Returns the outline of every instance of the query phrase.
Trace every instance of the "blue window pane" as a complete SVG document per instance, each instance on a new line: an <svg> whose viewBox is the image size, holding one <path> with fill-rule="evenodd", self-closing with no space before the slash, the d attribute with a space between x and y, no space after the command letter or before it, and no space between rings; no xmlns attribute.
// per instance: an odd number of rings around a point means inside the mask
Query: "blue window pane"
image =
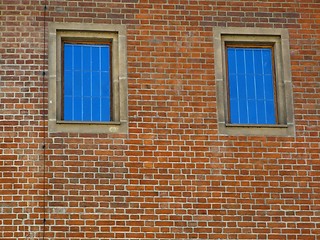
<svg viewBox="0 0 320 240"><path fill-rule="evenodd" d="M276 115L273 72L272 59L272 48L255 48L233 47L227 47L227 59L228 83L229 89L230 122L236 124L276 124Z"/></svg>
<svg viewBox="0 0 320 240"><path fill-rule="evenodd" d="M91 76L91 72L83 72L83 96L86 97L90 97L92 95L91 90L91 80L92 82Z"/></svg>
<svg viewBox="0 0 320 240"><path fill-rule="evenodd" d="M71 100L73 100L72 117L73 119L71 120L79 121L83 120L83 110L82 112L83 106L83 98L81 97L75 97ZM65 112L68 111L70 110L68 109L64 108Z"/></svg>
<svg viewBox="0 0 320 240"><path fill-rule="evenodd" d="M237 79L237 84L239 99L245 100L247 98L246 85L247 85L246 82L246 75L242 74L238 74Z"/></svg>
<svg viewBox="0 0 320 240"><path fill-rule="evenodd" d="M231 123L239 123L240 120L239 115L239 110L238 103L239 103L237 99L230 99L230 115Z"/></svg>
<svg viewBox="0 0 320 240"><path fill-rule="evenodd" d="M101 81L93 81L92 84L92 96L95 97L101 97Z"/></svg>
<svg viewBox="0 0 320 240"><path fill-rule="evenodd" d="M266 123L269 124L276 124L276 118L274 108L275 108L274 103L272 100L268 100L270 101L266 101Z"/></svg>
<svg viewBox="0 0 320 240"><path fill-rule="evenodd" d="M110 47L111 46L107 45L99 50L101 50L101 71L105 71L110 72L110 68L111 64L110 63Z"/></svg>
<svg viewBox="0 0 320 240"><path fill-rule="evenodd" d="M234 74L230 75L229 76L229 85L230 97L235 98L237 99L238 97L238 91L237 80L237 76Z"/></svg>
<svg viewBox="0 0 320 240"><path fill-rule="evenodd" d="M263 80L264 82L263 75L255 75L255 79L256 91L256 97L257 101L259 98L260 100L264 98L264 91L265 93L264 85Z"/></svg>
<svg viewBox="0 0 320 240"><path fill-rule="evenodd" d="M252 51L254 51L254 67L255 75L262 75L263 73L263 67L261 55L261 50L256 49Z"/></svg>
<svg viewBox="0 0 320 240"><path fill-rule="evenodd" d="M92 116L92 121L108 121L111 119L104 119L106 120L101 119L101 111L93 111ZM92 100L92 106L93 106L97 109L101 109L101 98L99 97L93 97Z"/></svg>
<svg viewBox="0 0 320 240"><path fill-rule="evenodd" d="M264 82L265 96L266 100L273 100L274 96L274 89L273 91L274 86L272 77L274 76L271 75L265 75L264 78Z"/></svg>
<svg viewBox="0 0 320 240"><path fill-rule="evenodd" d="M71 96L65 96L64 101L64 109L65 107L64 116L64 120L71 120L73 119L72 115L72 111L69 110L74 108L72 106L73 100Z"/></svg>
<svg viewBox="0 0 320 240"><path fill-rule="evenodd" d="M71 79L73 87L73 94L74 96L78 96L78 97L82 95L82 72L80 71L74 71L73 74L73 79ZM65 82L70 80L66 79L66 75L64 81Z"/></svg>
<svg viewBox="0 0 320 240"><path fill-rule="evenodd" d="M73 48L73 55L69 57L72 57L73 61L73 69L76 70L81 71L82 69L82 61L81 61L83 57L82 54L82 50L81 46L74 45L72 46Z"/></svg>
<svg viewBox="0 0 320 240"><path fill-rule="evenodd" d="M92 60L91 58L92 62L92 71L98 71L102 70L100 68L102 58L101 60L101 58L100 49L102 48L98 47L92 47Z"/></svg>
<svg viewBox="0 0 320 240"><path fill-rule="evenodd" d="M265 102L264 100L257 100L257 108L258 116L257 114L258 119L258 123L262 124L266 124L267 123L266 120Z"/></svg>
<svg viewBox="0 0 320 240"><path fill-rule="evenodd" d="M64 69L65 71L70 70L72 70L73 64L72 65L73 59L72 57L67 57L69 58L64 58ZM73 51L72 53L73 49L72 46L68 45L67 44L64 48L64 55L67 56L73 56Z"/></svg>
<svg viewBox="0 0 320 240"><path fill-rule="evenodd" d="M235 49L230 48L227 50L228 56L228 64L229 68L228 69L228 74L231 75L237 74L236 73L236 62Z"/></svg>
<svg viewBox="0 0 320 240"><path fill-rule="evenodd" d="M103 73L97 72L93 72L92 75L92 96L96 97L100 97L101 95L101 74ZM105 86L103 87L109 88L109 86Z"/></svg>
<svg viewBox="0 0 320 240"><path fill-rule="evenodd" d="M248 112L251 113L255 113L257 109L257 102L253 99L249 99L248 102ZM257 116L257 114L249 114L248 117L248 123L255 124L253 123L258 123Z"/></svg>
<svg viewBox="0 0 320 240"><path fill-rule="evenodd" d="M106 97L110 96L110 74L106 72L102 72L101 75L101 96L105 96Z"/></svg>
<svg viewBox="0 0 320 240"><path fill-rule="evenodd" d="M83 119L81 120L88 121L92 121L92 115L91 117L92 111L92 106L91 97L84 97L83 100L83 107L85 110L83 113Z"/></svg>
<svg viewBox="0 0 320 240"><path fill-rule="evenodd" d="M245 61L246 75L253 75L254 73L254 57L253 57L254 55L252 50L250 49L246 49L245 52Z"/></svg>
<svg viewBox="0 0 320 240"><path fill-rule="evenodd" d="M73 90L73 80L72 82L73 76L73 72L69 70L65 70L64 73L64 79L71 79L71 81L64 81L64 92L65 96L72 96Z"/></svg>
<svg viewBox="0 0 320 240"><path fill-rule="evenodd" d="M82 65L83 63L83 71L91 72L90 71L92 70L91 61L92 56L91 55L91 48L86 46L82 46L83 54Z"/></svg>
<svg viewBox="0 0 320 240"><path fill-rule="evenodd" d="M263 64L264 74L268 74L272 75L272 54L270 50L271 49L263 49L262 52L262 58Z"/></svg>
<svg viewBox="0 0 320 240"><path fill-rule="evenodd" d="M64 108L63 119L73 121L111 121L111 86L110 82L111 78L110 73L110 49L109 45L79 44L64 43L64 91L64 102L63 100Z"/></svg>
<svg viewBox="0 0 320 240"><path fill-rule="evenodd" d="M253 74L249 74L248 76L247 74L247 92L248 100L252 100L256 99L256 95L255 82L255 78Z"/></svg>
<svg viewBox="0 0 320 240"><path fill-rule="evenodd" d="M236 62L237 72L239 74L245 74L245 59L244 50L240 48L238 49L236 49L235 54L236 58Z"/></svg>
<svg viewBox="0 0 320 240"><path fill-rule="evenodd" d="M101 109L102 109L101 113L101 117L102 121L111 121L110 108L110 98L104 97L102 98L101 99Z"/></svg>
<svg viewBox="0 0 320 240"><path fill-rule="evenodd" d="M240 99L239 104L239 122L240 124L244 124L249 123L248 120L248 105L246 99Z"/></svg>

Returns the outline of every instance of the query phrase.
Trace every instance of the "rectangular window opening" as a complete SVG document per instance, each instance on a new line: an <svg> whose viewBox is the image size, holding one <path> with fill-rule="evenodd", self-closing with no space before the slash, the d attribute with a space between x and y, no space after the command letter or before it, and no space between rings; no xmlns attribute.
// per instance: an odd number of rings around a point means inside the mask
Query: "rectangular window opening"
<svg viewBox="0 0 320 240"><path fill-rule="evenodd" d="M269 125L278 124L278 118L276 85L274 61L274 50L273 46L267 45L260 45L238 44L235 43L231 44L226 44L226 65L228 110L227 115L227 122L231 124L267 124Z"/></svg>
<svg viewBox="0 0 320 240"><path fill-rule="evenodd" d="M112 60L111 42L91 41L76 41L62 40L62 60L61 65L62 72L61 105L61 120L67 121L100 122L108 122L112 121L112 75L111 68Z"/></svg>

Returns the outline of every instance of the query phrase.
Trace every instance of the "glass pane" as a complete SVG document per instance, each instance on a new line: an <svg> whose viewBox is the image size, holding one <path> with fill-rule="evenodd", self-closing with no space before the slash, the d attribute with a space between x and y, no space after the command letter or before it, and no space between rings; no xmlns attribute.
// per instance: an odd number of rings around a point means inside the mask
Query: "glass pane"
<svg viewBox="0 0 320 240"><path fill-rule="evenodd" d="M101 96L108 97L110 96L110 74L106 72L102 72L101 75Z"/></svg>
<svg viewBox="0 0 320 240"><path fill-rule="evenodd" d="M91 71L92 67L91 66L91 61L90 61L92 57L91 54L91 48L88 46L83 46L83 71Z"/></svg>
<svg viewBox="0 0 320 240"><path fill-rule="evenodd" d="M272 61L272 50L267 48L253 48L229 47L227 51L228 55L228 79L230 103L230 117L231 123L250 124L266 124L275 123L275 106Z"/></svg>
<svg viewBox="0 0 320 240"><path fill-rule="evenodd" d="M258 123L257 118L257 113L256 115L257 108L257 104L255 100L248 100L248 110L249 114L248 116L249 120L248 118L248 123L254 124Z"/></svg>
<svg viewBox="0 0 320 240"><path fill-rule="evenodd" d="M255 81L254 75L251 74L247 76L247 95L249 100L257 99L256 98Z"/></svg>
<svg viewBox="0 0 320 240"><path fill-rule="evenodd" d="M253 75L254 73L254 64L253 49L245 49L245 69L247 77L249 75Z"/></svg>
<svg viewBox="0 0 320 240"><path fill-rule="evenodd" d="M239 123L246 124L244 123L249 123L248 120L248 104L246 100L247 99L240 99L239 102Z"/></svg>
<svg viewBox="0 0 320 240"><path fill-rule="evenodd" d="M78 121L82 121L83 119L83 98L79 97L74 97L73 100L73 118L72 120Z"/></svg>
<svg viewBox="0 0 320 240"><path fill-rule="evenodd" d="M69 120L73 120L73 101L72 97L68 96L65 96L64 101L64 120L68 121Z"/></svg>
<svg viewBox="0 0 320 240"><path fill-rule="evenodd" d="M236 74L236 64L235 53L235 49L231 48L228 48L227 52L228 56L228 73L229 75Z"/></svg>
<svg viewBox="0 0 320 240"><path fill-rule="evenodd" d="M266 116L265 101L263 100L258 100L257 103L257 113L258 123L262 124L266 124L267 123L266 120Z"/></svg>
<svg viewBox="0 0 320 240"><path fill-rule="evenodd" d="M67 70L72 70L73 66L72 67L73 63L73 47L69 44L64 44L64 68L65 72Z"/></svg>
<svg viewBox="0 0 320 240"><path fill-rule="evenodd" d="M91 48L92 52L92 71L100 71L101 67L100 68L101 62L101 58L100 49L102 46L101 47L97 46L95 48L95 46Z"/></svg>
<svg viewBox="0 0 320 240"><path fill-rule="evenodd" d="M274 89L272 75L265 75L264 80L265 95L266 99L271 100L273 101L274 99Z"/></svg>
<svg viewBox="0 0 320 240"><path fill-rule="evenodd" d="M269 124L276 124L275 108L274 101L272 100L270 101L266 101L266 123Z"/></svg>
<svg viewBox="0 0 320 240"><path fill-rule="evenodd" d="M230 93L229 91L230 98L236 98L237 100L238 96L237 82L237 78L236 75L232 74L234 75L229 75L229 89Z"/></svg>
<svg viewBox="0 0 320 240"><path fill-rule="evenodd" d="M74 44L73 45L73 63L74 63L73 67L75 67L72 69L81 71L82 69L82 61L81 61L83 57L82 54L82 50L81 46Z"/></svg>
<svg viewBox="0 0 320 240"><path fill-rule="evenodd" d="M237 77L237 81L238 89L239 99L245 99L247 98L246 87L246 76L243 74L239 74Z"/></svg>
<svg viewBox="0 0 320 240"><path fill-rule="evenodd" d="M93 97L92 100L93 111L92 112L92 121L102 121L101 116L101 101L100 97Z"/></svg>
<svg viewBox="0 0 320 240"><path fill-rule="evenodd" d="M111 117L110 112L111 114L110 103L110 98L102 97L101 100L101 121L111 121Z"/></svg>
<svg viewBox="0 0 320 240"><path fill-rule="evenodd" d="M86 97L90 97L92 95L91 90L91 80L92 82L91 76L91 72L84 72L83 75L83 96Z"/></svg>
<svg viewBox="0 0 320 240"><path fill-rule="evenodd" d="M67 43L64 47L64 107L64 120L85 121L110 121L111 117L110 111L111 107L110 96L111 92L110 87L110 50L109 45L71 44Z"/></svg>
<svg viewBox="0 0 320 240"><path fill-rule="evenodd" d="M237 73L240 74L244 74L245 72L245 61L244 50L241 48L237 48L236 51L236 62L237 60L236 65Z"/></svg>
<svg viewBox="0 0 320 240"><path fill-rule="evenodd" d="M111 64L110 59L110 47L109 45L105 45L105 46L101 48L101 71L103 71L110 72L110 68Z"/></svg>
<svg viewBox="0 0 320 240"><path fill-rule="evenodd" d="M92 96L99 97L101 96L101 73L99 72L93 72L92 75Z"/></svg>
<svg viewBox="0 0 320 240"><path fill-rule="evenodd" d="M73 92L74 96L78 96L78 97L82 96L82 72L80 71L74 71L74 75L73 88Z"/></svg>
<svg viewBox="0 0 320 240"><path fill-rule="evenodd" d="M261 54L261 49L255 49L254 52L254 69L256 77L258 75L262 75L263 73L263 68Z"/></svg>
<svg viewBox="0 0 320 240"><path fill-rule="evenodd" d="M84 108L83 115L83 119L81 120L87 121L91 121L92 119L91 112L92 114L92 106L91 97L84 97L83 100L83 110Z"/></svg>
<svg viewBox="0 0 320 240"><path fill-rule="evenodd" d="M64 94L70 96L72 96L73 92L73 75L72 71L66 70L65 69L64 76Z"/></svg>
<svg viewBox="0 0 320 240"><path fill-rule="evenodd" d="M260 100L264 99L265 95L264 97L265 92L264 89L264 80L262 75L255 75L255 79L256 91L256 97L257 101L259 98Z"/></svg>
<svg viewBox="0 0 320 240"><path fill-rule="evenodd" d="M268 74L272 75L272 58L271 49L263 49L262 52L262 58L263 64L264 74Z"/></svg>

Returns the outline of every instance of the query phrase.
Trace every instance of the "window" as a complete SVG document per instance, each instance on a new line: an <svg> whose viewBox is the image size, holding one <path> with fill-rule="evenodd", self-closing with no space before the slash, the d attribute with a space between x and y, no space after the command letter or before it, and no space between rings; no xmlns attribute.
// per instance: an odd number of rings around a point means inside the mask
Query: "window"
<svg viewBox="0 0 320 240"><path fill-rule="evenodd" d="M272 53L272 48L250 47L232 46L227 46L227 77L229 108L229 112L228 116L230 116L229 122L233 124L276 124L276 113L275 98Z"/></svg>
<svg viewBox="0 0 320 240"><path fill-rule="evenodd" d="M283 29L239 28L214 28L215 60L215 66L217 89L217 99L219 132L223 134L238 135L271 135L290 136L294 134L293 119L293 111L292 88L290 69L289 48L288 32Z"/></svg>
<svg viewBox="0 0 320 240"><path fill-rule="evenodd" d="M63 120L68 121L92 121L107 122L111 121L111 97L112 87L110 84L111 75L110 66L110 44L94 44L63 42L63 105Z"/></svg>
<svg viewBox="0 0 320 240"><path fill-rule="evenodd" d="M116 25L110 25L50 23L49 29L49 131L55 132L77 132L100 133L125 133L127 130L127 86L126 63L126 46L125 27Z"/></svg>

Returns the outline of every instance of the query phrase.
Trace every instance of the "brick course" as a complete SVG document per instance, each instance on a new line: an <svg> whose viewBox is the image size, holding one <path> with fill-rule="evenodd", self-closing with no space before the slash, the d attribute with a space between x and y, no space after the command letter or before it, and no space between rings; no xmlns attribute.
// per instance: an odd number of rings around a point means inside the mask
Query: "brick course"
<svg viewBox="0 0 320 240"><path fill-rule="evenodd" d="M0 239L226 239L320 239L320 109L320 28L320 2L316 0L243 0L226 1L220 0L69 0L0 0L0 176ZM48 87L47 58L48 22L68 22L122 24L127 26L129 134L104 134L50 133L47 129L47 100ZM213 26L228 27L248 27L285 28L289 30L294 104L295 137L231 136L219 134L217 124L216 85L215 80ZM46 19L43 11L47 4ZM43 66L46 73L43 81Z"/></svg>

